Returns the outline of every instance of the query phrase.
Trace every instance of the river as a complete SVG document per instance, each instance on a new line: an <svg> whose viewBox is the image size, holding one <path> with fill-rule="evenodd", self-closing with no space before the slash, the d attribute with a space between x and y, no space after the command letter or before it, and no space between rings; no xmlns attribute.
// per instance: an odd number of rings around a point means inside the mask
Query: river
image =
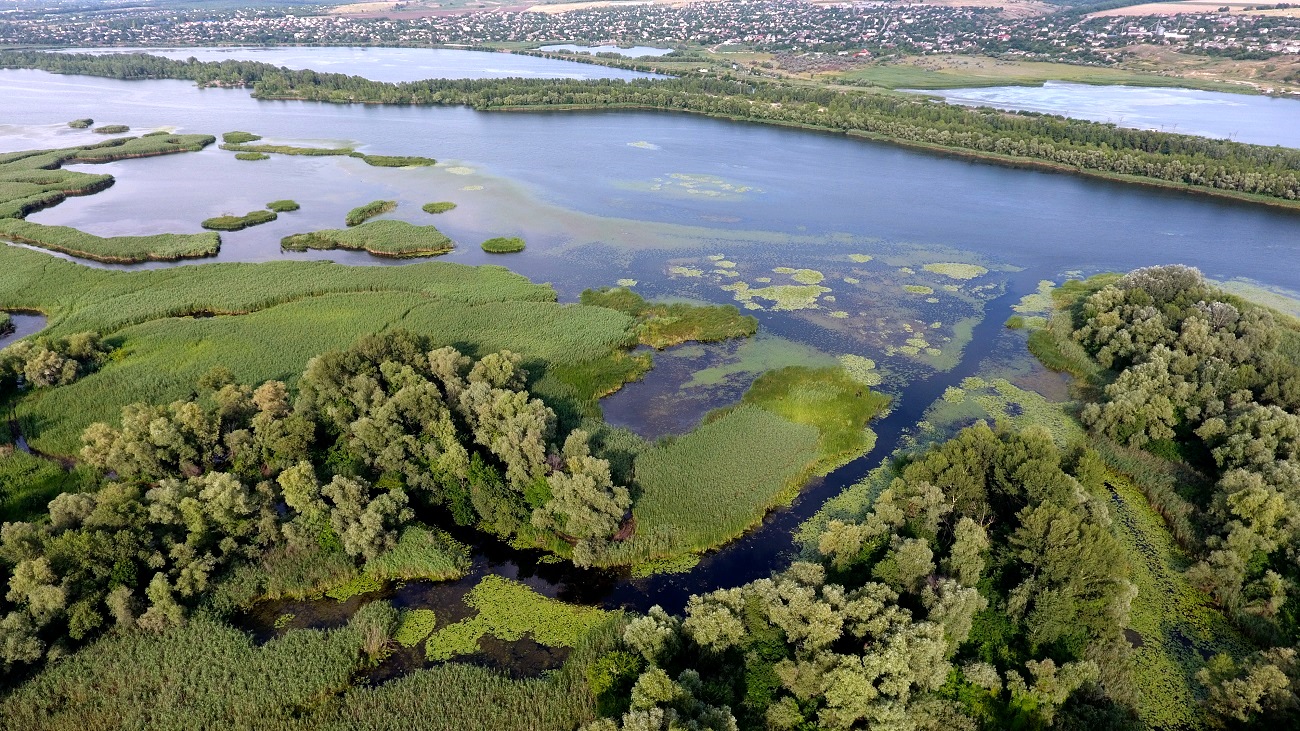
<svg viewBox="0 0 1300 731"><path fill-rule="evenodd" d="M693 571L644 579L539 564L534 557L478 540L477 570L518 576L549 595L640 610L656 603L678 612L689 594L763 577L789 560L794 548L790 533L825 501L877 464L944 389L998 361L1023 355L1023 338L1001 327L1014 304L1044 280L1171 262L1193 263L1214 278L1286 292L1300 289L1300 273L1283 263L1300 255L1300 216L1288 211L1050 172L1015 169L824 134L678 114L637 111L562 113L480 113L466 108L354 105L252 100L245 90L199 89L184 81L121 81L0 70L0 94L8 101L0 126L0 151L85 144L100 137L65 125L70 118L93 117L97 123L215 134L238 129L257 133L276 143L352 145L367 153L432 156L441 162L435 168L374 169L353 158L276 157L264 162L242 162L215 147L196 153L83 167L116 175L116 184L100 194L70 200L29 217L40 223L76 226L101 235L196 231L207 216L256 210L272 199L294 198L304 207L264 226L226 235L218 261L323 258L358 264L393 264L358 252L282 253L278 238L297 231L338 227L347 208L381 197L400 201L392 217L436 225L460 244L448 261L503 264L538 281L552 282L567 302L584 288L622 282L647 296L734 303L737 281L757 288L789 282L798 267L821 276L824 290L803 305L753 299L763 336L749 343L685 347L656 356L662 367L605 402L607 419L652 435L688 430L706 410L735 399L762 369L856 355L876 360L896 409L875 426L881 439L873 452L810 486L791 508L774 511L761 528L705 557ZM310 68L362 72L338 61L352 50L292 48ZM474 244L495 235L523 235L529 248L519 255L490 258ZM431 220L418 206L437 199L458 202L457 209ZM944 274L936 263L978 264L970 280ZM526 65L564 63L516 56ZM425 596L429 587L414 582L408 591Z"/></svg>

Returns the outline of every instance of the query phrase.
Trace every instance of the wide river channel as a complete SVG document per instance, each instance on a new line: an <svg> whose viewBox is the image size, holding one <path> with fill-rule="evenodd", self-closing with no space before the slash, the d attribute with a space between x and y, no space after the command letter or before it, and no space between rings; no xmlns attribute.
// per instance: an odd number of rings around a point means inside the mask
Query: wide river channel
<svg viewBox="0 0 1300 731"><path fill-rule="evenodd" d="M643 609L657 603L677 612L691 593L744 583L780 568L795 554L791 533L822 504L882 461L943 391L966 376L1004 369L1022 384L1060 398L1060 382L1025 361L1023 336L1002 327L1013 306L1045 280L1173 262L1193 263L1212 278L1259 292L1300 290L1300 216L1297 212L1068 175L1010 168L823 134L667 112L483 113L460 107L380 106L258 101L239 89L201 89L182 81L124 81L0 70L0 151L89 144L101 137L65 124L80 116L132 127L134 133L160 129L213 134L246 129L273 143L352 146L372 154L434 156L436 168L374 169L355 159L275 156L265 162L243 162L213 146L203 152L85 167L115 175L117 184L100 194L72 199L30 217L36 222L74 226L102 235L197 231L205 217L256 210L275 198L295 198L304 208L267 225L224 235L219 261L324 258L355 264L391 264L359 252L282 253L278 240L289 233L341 226L343 210L378 198L399 200L394 217L437 226L460 244L448 261L500 264L557 288L563 301L573 301L584 288L622 283L651 298L672 297L745 306L761 320L760 336L745 343L679 347L657 355L653 373L604 401L606 419L650 437L689 430L707 410L735 400L761 371L796 363L821 364L849 354L872 359L896 408L874 426L880 437L875 451L810 486L792 507L775 511L758 530L703 558L692 571L640 579L537 563L536 558L477 540L476 569L519 578L546 593L573 600ZM276 57L295 66L397 79L414 67L457 76L598 76L607 71L595 66L518 56L461 52L295 48ZM476 243L496 235L523 235L529 247L520 254L490 259ZM414 583L392 596L400 605L427 602L431 586ZM458 209L431 220L419 207L437 199L455 201ZM816 281L813 290L785 298L770 288ZM969 279L945 274L945 262L978 265ZM1270 121L1270 128L1300 129L1300 112L1289 106L1285 122ZM772 295L744 298L745 287ZM170 53L213 57L219 51Z"/></svg>

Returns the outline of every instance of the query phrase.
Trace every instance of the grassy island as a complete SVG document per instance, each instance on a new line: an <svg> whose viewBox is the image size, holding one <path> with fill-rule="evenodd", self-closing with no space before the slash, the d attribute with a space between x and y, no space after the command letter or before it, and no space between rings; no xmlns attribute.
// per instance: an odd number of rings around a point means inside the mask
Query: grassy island
<svg viewBox="0 0 1300 731"><path fill-rule="evenodd" d="M300 205L295 201L288 199L269 202L266 207L270 210L277 213L292 212L300 209Z"/></svg>
<svg viewBox="0 0 1300 731"><path fill-rule="evenodd" d="M255 141L262 139L260 135L242 131L223 132L222 139L223 143L230 144L242 144Z"/></svg>
<svg viewBox="0 0 1300 731"><path fill-rule="evenodd" d="M67 123L69 128L78 129L85 129L90 127L94 124L94 120L90 118L75 119Z"/></svg>
<svg viewBox="0 0 1300 731"><path fill-rule="evenodd" d="M359 225L376 216L395 210L397 206L397 201L377 200L351 210L346 214L345 222L348 227L353 227Z"/></svg>
<svg viewBox="0 0 1300 731"><path fill-rule="evenodd" d="M270 159L270 156L259 152L240 152L235 155L235 159L243 161L261 161Z"/></svg>
<svg viewBox="0 0 1300 731"><path fill-rule="evenodd" d="M127 125L123 125L118 124L114 125L106 125L94 128L92 131L100 134L119 134L129 132L131 128Z"/></svg>
<svg viewBox="0 0 1300 731"><path fill-rule="evenodd" d="M455 244L434 226L418 226L399 220L380 220L360 224L352 228L340 230L324 230L292 235L281 240L283 249L300 251L310 249L343 249L364 251L377 256L404 258L440 255L451 251Z"/></svg>
<svg viewBox="0 0 1300 731"><path fill-rule="evenodd" d="M0 237L22 243L100 262L124 264L151 261L172 261L216 255L220 248L220 237L215 233L183 234L164 234L141 236L100 237L74 228L59 226L48 226L13 218L0 220Z"/></svg>
<svg viewBox="0 0 1300 731"><path fill-rule="evenodd" d="M203 228L220 231L236 231L253 226L275 221L278 215L272 210L256 210L241 216L226 215L207 219L200 224Z"/></svg>
<svg viewBox="0 0 1300 731"><path fill-rule="evenodd" d="M456 208L456 203L444 201L442 202L431 202L423 205L422 210L427 213L432 214L438 214L450 211Z"/></svg>
<svg viewBox="0 0 1300 731"><path fill-rule="evenodd" d="M485 252L496 254L513 253L525 250L525 243L522 238L514 237L494 237L485 241L480 245Z"/></svg>

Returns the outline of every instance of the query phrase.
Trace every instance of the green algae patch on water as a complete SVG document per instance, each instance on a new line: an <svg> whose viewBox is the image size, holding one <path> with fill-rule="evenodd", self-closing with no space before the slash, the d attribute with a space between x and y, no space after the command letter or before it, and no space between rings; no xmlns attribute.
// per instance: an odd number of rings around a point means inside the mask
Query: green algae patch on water
<svg viewBox="0 0 1300 731"><path fill-rule="evenodd" d="M393 635L393 640L404 647L413 647L424 641L433 631L436 626L436 614L433 610L425 609L414 609L401 612L398 626Z"/></svg>
<svg viewBox="0 0 1300 731"><path fill-rule="evenodd" d="M857 263L865 263L870 262L875 258L871 255L863 254L850 254L848 257L850 261Z"/></svg>
<svg viewBox="0 0 1300 731"><path fill-rule="evenodd" d="M955 279L966 280L973 279L988 273L988 269L982 266L964 263L943 262L926 264L921 267L925 270Z"/></svg>
<svg viewBox="0 0 1300 731"><path fill-rule="evenodd" d="M675 276L679 276L695 278L702 277L705 272L700 269L688 266L675 265L668 268L668 274Z"/></svg>
<svg viewBox="0 0 1300 731"><path fill-rule="evenodd" d="M616 280L616 284L621 287L628 287L626 288L634 287L638 285L638 280L629 278L623 278Z"/></svg>
<svg viewBox="0 0 1300 731"><path fill-rule="evenodd" d="M728 285L724 285L722 289L733 293L735 300L746 304L756 299L762 299L773 303L772 309L776 311L790 311L819 308L818 299L832 289L818 285L774 285L755 289L743 281Z"/></svg>
<svg viewBox="0 0 1300 731"><path fill-rule="evenodd" d="M914 285L908 284L903 287L905 291L913 294L930 295L934 293L934 291L931 287L922 285Z"/></svg>
<svg viewBox="0 0 1300 731"><path fill-rule="evenodd" d="M549 647L574 647L587 635L603 623L609 614L603 610L571 604L542 596L524 584L495 575L486 577L465 596L465 603L478 612L472 616L438 630L427 637L425 655L430 660L448 660L460 655L472 654L478 651L480 639L488 635L507 642L516 642L528 635L537 643Z"/></svg>

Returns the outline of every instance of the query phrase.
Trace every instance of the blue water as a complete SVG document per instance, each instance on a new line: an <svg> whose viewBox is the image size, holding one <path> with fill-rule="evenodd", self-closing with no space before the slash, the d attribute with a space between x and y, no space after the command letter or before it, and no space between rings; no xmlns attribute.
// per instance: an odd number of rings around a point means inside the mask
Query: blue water
<svg viewBox="0 0 1300 731"><path fill-rule="evenodd" d="M1115 124L1119 126L1196 135L1257 144L1300 147L1300 99L1248 95L1187 89L1092 85L1061 82L1048 82L1040 87L1012 86L918 92L939 96L957 104L1046 113Z"/></svg>
<svg viewBox="0 0 1300 731"><path fill-rule="evenodd" d="M375 81L398 82L437 78L499 78L514 77L588 79L605 78L628 79L652 75L590 64L501 53L439 49L357 47L197 47L193 48L110 48L69 49L68 52L103 54L142 52L178 60L193 58L203 61L239 60L264 62L297 70L309 68L320 72L359 75Z"/></svg>

